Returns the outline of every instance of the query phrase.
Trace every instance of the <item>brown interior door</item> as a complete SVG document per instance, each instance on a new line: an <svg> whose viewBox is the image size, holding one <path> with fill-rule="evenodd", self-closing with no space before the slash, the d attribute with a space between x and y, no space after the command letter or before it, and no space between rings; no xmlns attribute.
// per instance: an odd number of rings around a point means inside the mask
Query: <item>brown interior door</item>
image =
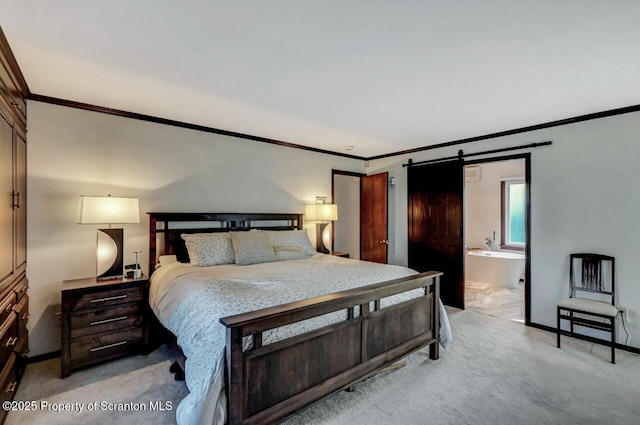
<svg viewBox="0 0 640 425"><path fill-rule="evenodd" d="M361 260L383 263L387 263L388 259L388 188L387 186L388 176L387 172L368 176L361 177L360 233L361 245L361 251L360 256Z"/></svg>
<svg viewBox="0 0 640 425"><path fill-rule="evenodd" d="M409 267L421 272L433 270L444 272L440 285L441 298L444 304L464 309L464 255L463 222L463 163L457 161L422 166L408 167L408 199Z"/></svg>

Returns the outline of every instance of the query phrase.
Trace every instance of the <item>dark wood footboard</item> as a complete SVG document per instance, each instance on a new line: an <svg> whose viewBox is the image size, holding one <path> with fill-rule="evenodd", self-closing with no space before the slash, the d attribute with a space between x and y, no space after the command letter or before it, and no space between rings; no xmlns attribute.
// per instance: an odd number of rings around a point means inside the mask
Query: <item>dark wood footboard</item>
<svg viewBox="0 0 640 425"><path fill-rule="evenodd" d="M326 396L349 386L374 372L423 347L430 345L430 359L439 358L439 284L440 272L427 272L421 274L277 306L221 319L221 323L227 328L226 356L227 368L228 424L263 424L276 422ZM345 320L307 333L263 346L263 332L286 325L341 310L346 310ZM424 288L424 296L380 309L380 299L418 288ZM253 337L253 348L243 352L241 340L249 335Z"/></svg>

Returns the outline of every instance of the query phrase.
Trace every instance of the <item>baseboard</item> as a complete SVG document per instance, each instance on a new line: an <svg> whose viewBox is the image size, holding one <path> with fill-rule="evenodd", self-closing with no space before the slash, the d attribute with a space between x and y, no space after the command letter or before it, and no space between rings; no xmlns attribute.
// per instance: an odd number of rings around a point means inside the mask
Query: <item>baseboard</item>
<svg viewBox="0 0 640 425"><path fill-rule="evenodd" d="M61 356L60 350L52 352L38 355L39 356L29 357L27 361L28 364L49 360ZM584 335L574 334L573 338L575 338L602 345L609 346L609 341L604 340ZM527 324L527 326L550 332L555 334L557 330L553 327L532 322ZM640 354L640 348L630 346L623 344L616 343L615 348L636 354ZM564 336L570 336L569 331L561 330L561 334Z"/></svg>
<svg viewBox="0 0 640 425"><path fill-rule="evenodd" d="M30 357L27 360L27 364L37 363L39 362L48 360L56 358L61 356L61 352L60 350L52 352L41 354L36 356Z"/></svg>
<svg viewBox="0 0 640 425"><path fill-rule="evenodd" d="M610 342L609 341L584 335L574 333L573 337L582 340L602 345L609 347ZM616 343L615 348L636 354L640 354L640 348L629 346L624 344ZM554 327L530 322L528 326L550 332L556 334L558 330ZM571 336L569 331L561 330L561 335L566 336Z"/></svg>

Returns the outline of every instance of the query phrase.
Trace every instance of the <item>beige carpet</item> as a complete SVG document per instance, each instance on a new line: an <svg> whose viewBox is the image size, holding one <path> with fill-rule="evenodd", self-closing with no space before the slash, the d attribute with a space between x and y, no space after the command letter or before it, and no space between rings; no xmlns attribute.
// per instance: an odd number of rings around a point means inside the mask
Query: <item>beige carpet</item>
<svg viewBox="0 0 640 425"><path fill-rule="evenodd" d="M121 424L175 424L175 409L180 401L188 392L184 383L175 381L169 371L171 360L168 353L163 347L146 356L133 356L73 372L69 378L60 379L60 358L29 365L18 390L15 400L36 401L37 411L10 411L5 424L43 425L68 424L90 424L94 425ZM118 404L141 403L148 406L151 401L171 402L173 409L168 411L135 411L119 412L107 409L112 407L107 405L105 410L88 411L87 406L97 401ZM71 408L75 402L81 404L85 407L81 413L76 410L59 411L42 409L42 402L53 404L68 404Z"/></svg>
<svg viewBox="0 0 640 425"><path fill-rule="evenodd" d="M427 350L408 357L408 367L378 376L358 385L353 393L339 392L288 420L287 425L392 424L463 424L492 425L537 424L588 425L592 424L625 425L640 424L640 357L618 350L618 365L610 365L608 348L563 337L563 350L555 348L555 335L513 322L471 311L449 310L455 342L449 351L442 351L440 361L429 361ZM159 350L146 357L136 356L76 372L64 381L59 379L59 366L56 360L29 365L16 399L67 403L100 401L146 403L150 400L172 401L174 408L187 391L183 383L175 382L167 370L171 361L163 350ZM169 424L175 422L175 411L117 412L10 412L7 424Z"/></svg>

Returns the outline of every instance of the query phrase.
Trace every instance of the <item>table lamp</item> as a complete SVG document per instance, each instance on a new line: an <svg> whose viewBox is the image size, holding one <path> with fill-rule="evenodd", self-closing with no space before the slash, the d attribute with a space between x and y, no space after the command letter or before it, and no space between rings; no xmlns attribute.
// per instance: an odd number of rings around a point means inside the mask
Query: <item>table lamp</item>
<svg viewBox="0 0 640 425"><path fill-rule="evenodd" d="M97 236L97 246L96 250L97 264L96 271L98 280L114 279L123 277L123 228L111 228L112 224L140 223L138 198L132 198L105 196L89 196L81 195L79 201L78 224L109 224L109 229L98 229Z"/></svg>
<svg viewBox="0 0 640 425"><path fill-rule="evenodd" d="M316 226L316 248L318 252L329 254L330 250L326 247L329 243L329 234L325 232L329 222L338 220L337 204L326 204L326 198L320 197L316 197L316 204L311 204L306 207L305 219L309 221L317 221Z"/></svg>

